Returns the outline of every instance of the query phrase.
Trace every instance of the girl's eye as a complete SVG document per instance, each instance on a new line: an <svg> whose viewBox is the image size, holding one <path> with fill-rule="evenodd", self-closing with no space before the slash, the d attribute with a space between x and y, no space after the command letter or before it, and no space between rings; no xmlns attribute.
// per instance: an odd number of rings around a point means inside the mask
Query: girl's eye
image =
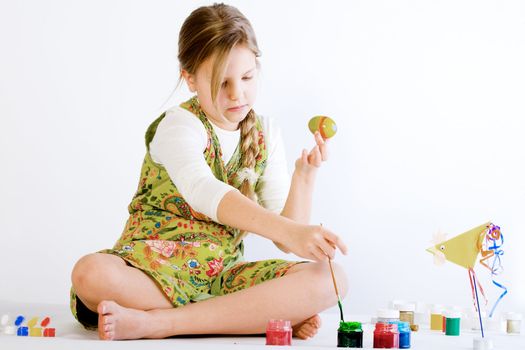
<svg viewBox="0 0 525 350"><path fill-rule="evenodd" d="M244 80L250 80L254 77L252 76L247 76L242 78Z"/></svg>
<svg viewBox="0 0 525 350"><path fill-rule="evenodd" d="M225 81L221 83L222 88L223 87L226 87L227 85L227 81Z"/></svg>

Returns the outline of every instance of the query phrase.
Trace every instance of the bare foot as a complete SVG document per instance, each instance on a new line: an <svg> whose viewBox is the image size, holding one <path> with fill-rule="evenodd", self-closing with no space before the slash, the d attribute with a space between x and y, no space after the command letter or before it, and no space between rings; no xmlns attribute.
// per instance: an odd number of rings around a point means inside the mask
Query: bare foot
<svg viewBox="0 0 525 350"><path fill-rule="evenodd" d="M293 327L293 336L297 337L301 339L307 339L312 337L317 334L318 330L321 326L321 319L318 314L313 316L294 326Z"/></svg>
<svg viewBox="0 0 525 350"><path fill-rule="evenodd" d="M102 301L97 305L98 319L98 328L99 338L103 340L110 340L133 339L148 338L155 337L152 332L152 321L150 315L145 311L127 308L121 306L113 301Z"/></svg>

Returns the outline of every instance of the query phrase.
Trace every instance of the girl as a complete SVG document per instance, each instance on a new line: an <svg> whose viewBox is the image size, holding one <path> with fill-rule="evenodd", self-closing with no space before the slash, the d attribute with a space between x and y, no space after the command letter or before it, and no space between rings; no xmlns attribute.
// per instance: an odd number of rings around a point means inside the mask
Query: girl
<svg viewBox="0 0 525 350"><path fill-rule="evenodd" d="M235 8L222 4L196 9L184 22L179 37L179 55L181 77L196 96L184 103L167 111L151 124L146 133L146 153L138 189L129 207L130 215L122 235L113 248L81 258L72 271L71 311L86 328L97 328L101 339L161 338L175 335L204 334L244 334L263 333L268 319L291 319L295 336L305 339L314 335L320 326L319 312L336 303L327 258L333 258L337 248L346 254L346 247L339 237L324 227L308 225L315 176L318 168L327 157L327 145L319 134L315 135L316 146L308 153L305 149L296 163L290 187L288 192L282 141L277 129L269 120L257 116L252 108L256 94L259 49L250 22ZM254 262L243 262L243 238L247 232L253 232L273 241L282 250L313 261L308 263L292 262L277 259ZM342 295L346 293L346 278L337 265L335 271Z"/></svg>

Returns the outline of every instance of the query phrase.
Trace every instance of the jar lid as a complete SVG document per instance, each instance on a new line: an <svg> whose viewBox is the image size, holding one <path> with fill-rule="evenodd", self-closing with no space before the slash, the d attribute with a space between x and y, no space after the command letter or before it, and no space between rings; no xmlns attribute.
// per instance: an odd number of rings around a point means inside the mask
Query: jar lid
<svg viewBox="0 0 525 350"><path fill-rule="evenodd" d="M287 330L285 331L291 330L291 321L289 320L276 319L272 319L268 321L267 326L267 330Z"/></svg>
<svg viewBox="0 0 525 350"><path fill-rule="evenodd" d="M415 304L411 303L403 303L405 304L400 304L396 305L397 310L402 311L410 311L414 312L416 308Z"/></svg>
<svg viewBox="0 0 525 350"><path fill-rule="evenodd" d="M377 317L379 318L394 319L399 318L399 310L387 309L379 309L377 312Z"/></svg>
<svg viewBox="0 0 525 350"><path fill-rule="evenodd" d="M506 319L508 320L512 320L516 321L518 320L522 320L522 315L520 313L512 312L508 312L506 315Z"/></svg>

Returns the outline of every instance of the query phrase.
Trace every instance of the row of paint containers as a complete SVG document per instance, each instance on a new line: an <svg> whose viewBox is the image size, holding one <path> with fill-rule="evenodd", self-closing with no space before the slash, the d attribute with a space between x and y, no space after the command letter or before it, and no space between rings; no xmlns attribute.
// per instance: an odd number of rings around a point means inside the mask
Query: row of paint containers
<svg viewBox="0 0 525 350"><path fill-rule="evenodd" d="M447 318L451 326L454 331L449 331L450 335L455 335L455 329L462 329L466 330L479 331L481 327L479 319L480 314L484 330L490 332L497 333L520 334L522 326L522 315L515 312L506 312L487 317L487 313L483 311L478 312L472 309L466 310L456 306L452 306L446 307L440 304L433 304L429 305L419 302L414 303L401 301L391 301L389 305L389 309L394 311L399 311L399 320L409 322L412 330L417 331L420 326L427 326L432 330L446 332ZM373 318L372 323L376 320Z"/></svg>
<svg viewBox="0 0 525 350"><path fill-rule="evenodd" d="M444 308L440 305L432 305L430 311L423 309L422 304L412 303L391 303L393 308L377 310L377 317L372 318L371 323L375 325L373 335L373 348L394 348L407 349L411 348L411 331L419 331L420 325L424 325L426 330L427 324L431 330L442 332L449 336L459 336L463 321L463 328L467 327L474 331L480 331L479 315L476 311L467 312L457 307ZM509 334L521 334L522 314L510 312L500 316L487 318L485 312L480 312L485 330L497 332L505 332ZM342 324L338 330L337 347L362 348L363 340L363 330L360 322L345 322L344 328Z"/></svg>
<svg viewBox="0 0 525 350"><path fill-rule="evenodd" d="M375 324L373 334L373 348L394 348L407 349L411 348L411 326L409 322L400 320L399 315L401 314L396 310L389 310L386 309L378 311L378 316L375 320ZM341 324L338 332L337 347L358 348L363 348L363 330L360 322L346 322Z"/></svg>

